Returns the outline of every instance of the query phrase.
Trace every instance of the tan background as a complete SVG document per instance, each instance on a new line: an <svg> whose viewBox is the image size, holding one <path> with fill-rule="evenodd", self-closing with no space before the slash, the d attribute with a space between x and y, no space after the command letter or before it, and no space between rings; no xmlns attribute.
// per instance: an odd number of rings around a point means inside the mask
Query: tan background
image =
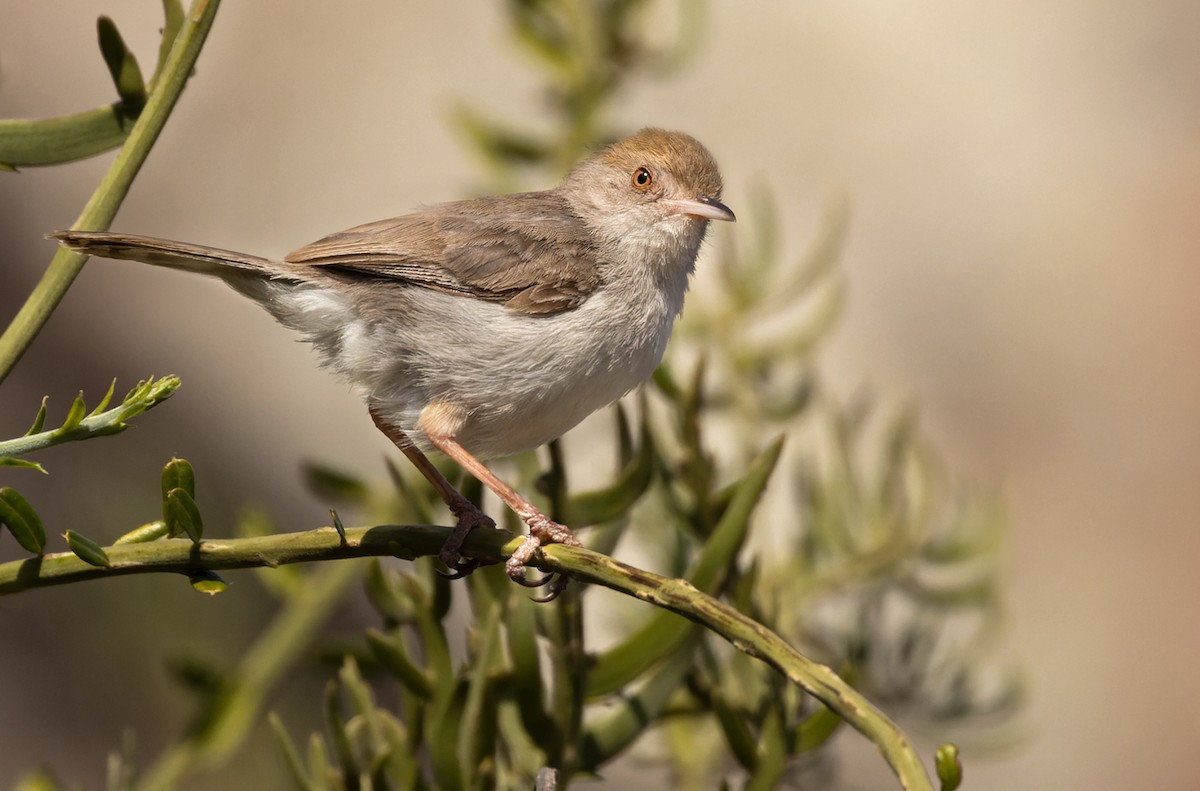
<svg viewBox="0 0 1200 791"><path fill-rule="evenodd" d="M919 403L924 425L963 474L1002 484L1011 507L1011 645L1026 664L1032 694L1026 744L967 764L971 789L1200 787L1194 743L1200 720L1196 560L1200 555L1200 365L1200 205L1200 4L1183 2L824 2L713 3L705 46L677 79L640 85L619 102L618 121L629 129L651 122L689 130L715 151L726 175L728 204L740 210L752 185L766 183L781 202L790 250L800 253L831 197L849 196L854 217L844 262L852 301L824 363L846 391L860 384ZM461 195L473 187L476 164L448 131L447 114L461 101L511 119L540 113L533 73L511 49L499 11L484 3L294 3L225 3L195 79L113 227L278 255L328 231ZM48 484L20 471L1 475L34 498L56 533L72 525L104 540L154 514L156 468L174 451L198 463L203 493L264 501L297 527L322 519L319 505L301 495L295 459L323 458L376 475L385 446L347 391L315 369L307 349L218 284L124 264L94 263L0 394L0 435L23 432L40 396L49 391L61 411L81 386L95 397L115 374L123 387L148 373L179 373L186 385L174 401L122 437L47 453L54 478ZM98 788L103 756L125 724L140 730L146 755L183 717L187 701L166 681L160 658L184 645L219 662L250 638L257 614L232 597L200 602L179 586L140 580L29 594L0 604L0 786L40 760ZM111 100L111 87L94 45L94 15L111 14L147 67L156 49L157 2L0 1L0 116L58 115ZM0 176L0 320L8 319L52 252L41 233L70 224L109 160ZM889 787L875 756L847 734L847 770L853 787ZM271 753L239 761L242 778L279 759ZM121 483L119 499L91 474L98 466ZM213 503L217 523L233 506Z"/></svg>

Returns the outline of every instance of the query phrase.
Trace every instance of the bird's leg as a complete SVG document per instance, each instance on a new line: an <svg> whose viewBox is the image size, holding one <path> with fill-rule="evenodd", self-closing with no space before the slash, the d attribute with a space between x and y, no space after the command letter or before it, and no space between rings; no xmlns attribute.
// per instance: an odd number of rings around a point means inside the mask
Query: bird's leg
<svg viewBox="0 0 1200 791"><path fill-rule="evenodd" d="M439 450L454 460L493 492L528 525L530 533L506 562L506 571L512 580L525 585L525 567L542 544L558 543L576 546L583 546L568 527L553 521L496 475L452 438L426 433L427 439ZM567 577L562 577L553 583L545 600L553 599L567 585Z"/></svg>
<svg viewBox="0 0 1200 791"><path fill-rule="evenodd" d="M457 520L455 528L442 547L438 557L453 571L453 577L465 576L480 565L476 560L461 560L460 549L470 531L478 527L495 528L495 522L457 490L410 439L405 433L385 421L372 406L369 412L377 428L396 445L430 483Z"/></svg>

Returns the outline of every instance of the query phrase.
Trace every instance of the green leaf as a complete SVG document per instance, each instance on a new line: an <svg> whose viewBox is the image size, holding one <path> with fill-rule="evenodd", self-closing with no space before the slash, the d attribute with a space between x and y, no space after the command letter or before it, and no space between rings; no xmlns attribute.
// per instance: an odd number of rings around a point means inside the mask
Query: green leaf
<svg viewBox="0 0 1200 791"><path fill-rule="evenodd" d="M0 165L0 169L15 171L18 167L54 165L89 157L120 146L126 138L135 121L118 103L70 115L44 119L0 119Z"/></svg>
<svg viewBox="0 0 1200 791"><path fill-rule="evenodd" d="M388 456L385 460L386 468L400 501L412 515L414 521L424 523L435 523L436 519L431 503L430 487L422 480L423 487L415 487L408 480L392 458ZM414 469L409 465L408 470Z"/></svg>
<svg viewBox="0 0 1200 791"><path fill-rule="evenodd" d="M763 304L768 310L793 306L798 296L810 291L833 275L848 237L851 209L849 202L843 198L836 201L826 209L826 215L820 226L820 231L797 265L790 268L791 279L770 292L773 300Z"/></svg>
<svg viewBox="0 0 1200 791"><path fill-rule="evenodd" d="M548 13L543 3L516 3L512 5L512 21L518 42L528 50L542 59L545 65L557 71L565 71L570 67L575 51L573 45L577 41L563 18L552 13Z"/></svg>
<svg viewBox="0 0 1200 791"><path fill-rule="evenodd" d="M59 428L54 431L54 436L60 437L69 433L78 427L85 416L87 411L82 392L81 391L74 401L63 424Z"/></svg>
<svg viewBox="0 0 1200 791"><path fill-rule="evenodd" d="M88 417L95 417L107 409L115 389L116 379L114 378L111 382L109 388L99 404L89 413Z"/></svg>
<svg viewBox="0 0 1200 791"><path fill-rule="evenodd" d="M674 377L669 364L664 361L652 374L651 381L665 397L677 405L683 401L683 391Z"/></svg>
<svg viewBox="0 0 1200 791"><path fill-rule="evenodd" d="M361 480L353 475L320 463L310 462L303 465L303 472L306 487L319 498L340 503L359 504L365 502L369 495L369 489Z"/></svg>
<svg viewBox="0 0 1200 791"><path fill-rule="evenodd" d="M526 133L506 128L466 107L461 107L455 112L453 120L470 145L480 152L487 161L498 161L510 166L515 164L522 165L538 164L547 161L552 151L545 143Z"/></svg>
<svg viewBox="0 0 1200 791"><path fill-rule="evenodd" d="M219 575L212 571L204 570L189 574L189 581L192 587L198 592L214 595L224 592L228 588L228 584Z"/></svg>
<svg viewBox="0 0 1200 791"><path fill-rule="evenodd" d="M462 728L463 701L465 689L463 684L455 680L444 691L435 687L435 699L430 707L426 729L435 788L467 788L464 767L457 749L457 741Z"/></svg>
<svg viewBox="0 0 1200 791"><path fill-rule="evenodd" d="M6 457L0 457L0 467L9 467L35 469L45 474L49 473L38 463L16 458Z"/></svg>
<svg viewBox="0 0 1200 791"><path fill-rule="evenodd" d="M284 754L284 759L293 780L302 791L320 791L320 787L310 779L304 769L303 763L296 746L278 714L273 711L268 714L269 723Z"/></svg>
<svg viewBox="0 0 1200 791"><path fill-rule="evenodd" d="M684 650L678 650L639 687L636 693L622 695L606 708L605 714L588 722L582 734L579 751L581 767L587 771L598 771L603 765L647 730L662 713L671 697L684 683L693 666L692 654L699 642L699 637L693 633Z"/></svg>
<svg viewBox="0 0 1200 791"><path fill-rule="evenodd" d="M432 679L433 698L426 710L425 733L430 749L430 762L436 786L447 788L464 788L462 768L456 748L462 709L464 689L458 678L450 652L444 623L430 609L429 595L425 594L423 603L417 591L419 584L415 578L406 576L399 579L411 589L419 606L414 612L415 623L427 669Z"/></svg>
<svg viewBox="0 0 1200 791"><path fill-rule="evenodd" d="M412 621L415 609L419 606L402 586L395 583L395 572L385 570L377 558L373 558L368 566L364 584L368 599L377 612L385 619L397 624L406 624Z"/></svg>
<svg viewBox="0 0 1200 791"><path fill-rule="evenodd" d="M312 733L309 738L307 755L310 776L314 778L325 778L333 776L334 769L329 760L328 752L325 742L319 733ZM321 791L325 791L330 786L324 785L316 787Z"/></svg>
<svg viewBox="0 0 1200 791"><path fill-rule="evenodd" d="M368 746L368 762L374 764L381 753L386 753L388 746L384 737L377 707L374 698L373 692L362 676L357 664L351 656L346 656L338 675L341 688L345 691L357 714L356 721L365 725L365 739L359 740Z"/></svg>
<svg viewBox="0 0 1200 791"><path fill-rule="evenodd" d="M112 20L108 17L102 16L97 20L98 36L100 49L122 103L127 107L135 111L139 111L146 101L146 85L135 57L128 48Z"/></svg>
<svg viewBox="0 0 1200 791"><path fill-rule="evenodd" d="M343 721L337 683L331 679L326 686L324 698L324 715L326 730L332 743L334 754L341 769L342 775L349 778L357 776L360 770L353 746Z"/></svg>
<svg viewBox="0 0 1200 791"><path fill-rule="evenodd" d="M109 568L111 563L105 551L100 545L88 538L74 531L68 530L64 535L70 549L78 558L91 565L104 568Z"/></svg>
<svg viewBox="0 0 1200 791"><path fill-rule="evenodd" d="M823 705L800 722L795 728L792 735L793 743L793 750L798 753L807 752L821 748L845 721L831 710Z"/></svg>
<svg viewBox="0 0 1200 791"><path fill-rule="evenodd" d="M748 771L753 771L758 762L758 741L744 718L743 713L734 708L719 690L711 690L710 705L732 754L741 766Z"/></svg>
<svg viewBox="0 0 1200 791"><path fill-rule="evenodd" d="M478 622L479 644L474 666L469 673L466 696L463 703L461 723L458 729L457 749L460 761L468 772L467 779L477 784L483 769L495 751L497 717L495 679L499 658L502 606L497 602Z"/></svg>
<svg viewBox="0 0 1200 791"><path fill-rule="evenodd" d="M40 555L44 550L46 540L45 531L39 516L25 498L18 492L10 487L2 487L0 491L0 523L6 526L20 545L26 550Z"/></svg>
<svg viewBox="0 0 1200 791"><path fill-rule="evenodd" d="M185 533L194 543L198 543L202 540L203 532L203 522L199 509L191 495L184 488L174 488L169 491L164 502L164 520L168 529L168 535L173 537Z"/></svg>
<svg viewBox="0 0 1200 791"><path fill-rule="evenodd" d="M193 468L186 459L172 458L164 467L161 474L161 489L164 502L172 489L178 488L183 490L194 499L195 495L195 476Z"/></svg>
<svg viewBox="0 0 1200 791"><path fill-rule="evenodd" d="M734 488L731 500L686 578L702 592L715 593L724 579L726 570L735 559L748 533L750 518L778 460L783 444L781 436L752 462L743 478ZM649 668L678 649L697 627L673 613L659 611L643 625L599 657L588 676L587 693L589 698L600 697L617 691L640 676Z"/></svg>
<svg viewBox="0 0 1200 791"><path fill-rule="evenodd" d="M409 574L399 578L400 584L414 603L414 624L420 640L427 670L432 675L434 692L452 689L457 681L445 627L440 617L432 611L429 593L423 589L417 579Z"/></svg>
<svg viewBox="0 0 1200 791"><path fill-rule="evenodd" d="M511 597L509 605L510 609L506 616L507 640L512 666L511 680L512 692L525 730L547 756L561 755L563 734L561 726L547 710L544 702L545 692L537 625L537 608L544 606L521 597Z"/></svg>
<svg viewBox="0 0 1200 791"><path fill-rule="evenodd" d="M42 431L44 426L47 410L47 406L48 396L44 396L31 428L25 434L26 437L36 434Z"/></svg>
<svg viewBox="0 0 1200 791"><path fill-rule="evenodd" d="M564 523L579 527L598 524L614 520L628 513L629 509L644 495L653 480L655 465L655 450L648 425L643 423L639 452L622 470L616 481L610 486L597 490L576 495L570 498L566 504Z"/></svg>
<svg viewBox="0 0 1200 791"><path fill-rule="evenodd" d="M373 628L368 628L365 634L367 643L375 657L406 688L417 697L428 699L432 693L432 687L429 677L410 656L401 634L397 631L385 633Z"/></svg>
<svg viewBox="0 0 1200 791"><path fill-rule="evenodd" d="M744 787L744 791L770 791L777 788L783 775L787 759L785 738L783 728L781 706L773 705L768 708L759 732L758 757L755 768Z"/></svg>
<svg viewBox="0 0 1200 791"><path fill-rule="evenodd" d="M379 717L384 736L389 746L390 763L387 769L387 782L377 783L376 788L414 789L419 787L418 779L422 769L420 756L413 753L413 740L406 725L387 709L379 709Z"/></svg>
<svg viewBox="0 0 1200 791"><path fill-rule="evenodd" d="M956 745L947 743L940 746L936 752L936 772L941 785L941 791L954 791L961 785L963 772L958 749Z"/></svg>
<svg viewBox="0 0 1200 791"><path fill-rule="evenodd" d="M163 538L168 535L168 528L165 522L160 519L141 526L124 534L114 541L114 545L145 543Z"/></svg>
<svg viewBox="0 0 1200 791"><path fill-rule="evenodd" d="M122 421L146 411L172 396L181 385L181 381L177 376L169 375L156 380L153 376L139 383L127 393L120 406L119 420Z"/></svg>

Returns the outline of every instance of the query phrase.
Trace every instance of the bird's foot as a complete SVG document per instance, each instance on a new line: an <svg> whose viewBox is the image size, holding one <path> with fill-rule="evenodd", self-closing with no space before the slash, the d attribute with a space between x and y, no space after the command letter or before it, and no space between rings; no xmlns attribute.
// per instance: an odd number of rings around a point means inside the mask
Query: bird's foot
<svg viewBox="0 0 1200 791"><path fill-rule="evenodd" d="M533 558L542 545L557 543L572 546L583 546L569 528L552 520L538 512L526 520L530 531L522 543L506 561L506 572L512 581L527 587L537 587L548 586L546 595L533 600L540 602L550 602L564 591L569 581L568 577L552 573L540 580L530 581L526 579L526 566Z"/></svg>
<svg viewBox="0 0 1200 791"><path fill-rule="evenodd" d="M456 518L456 525L439 552L439 558L451 571L442 575L450 579L458 579L466 576L484 564L479 560L461 557L461 548L469 533L476 528L496 529L495 522L478 508L473 502L460 495L447 505Z"/></svg>

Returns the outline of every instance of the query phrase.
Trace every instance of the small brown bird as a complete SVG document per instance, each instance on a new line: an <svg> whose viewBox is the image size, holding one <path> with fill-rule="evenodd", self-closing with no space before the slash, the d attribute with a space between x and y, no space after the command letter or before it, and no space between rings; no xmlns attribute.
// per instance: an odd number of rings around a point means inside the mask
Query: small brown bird
<svg viewBox="0 0 1200 791"><path fill-rule="evenodd" d="M530 449L560 436L587 416L646 381L662 358L710 220L735 221L735 216L720 200L722 180L712 155L689 134L648 128L600 150L581 162L554 189L452 202L336 233L276 261L209 247L117 233L58 231L49 236L79 253L142 262L214 275L265 307L281 323L300 332L316 348L324 364L361 391L374 422L430 481L458 521L439 556L461 576L476 565L459 557L462 543L471 528L495 525L445 479L422 452L434 447L456 461L494 492L527 523L531 534L506 564L510 577L524 583L526 564L542 543L579 543L569 529L551 520L477 460Z"/></svg>

